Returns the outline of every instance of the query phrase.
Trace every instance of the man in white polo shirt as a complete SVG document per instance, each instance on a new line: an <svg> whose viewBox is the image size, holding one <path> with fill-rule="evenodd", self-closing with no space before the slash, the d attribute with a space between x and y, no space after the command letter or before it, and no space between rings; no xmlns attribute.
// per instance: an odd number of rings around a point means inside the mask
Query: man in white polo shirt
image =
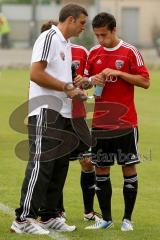
<svg viewBox="0 0 160 240"><path fill-rule="evenodd" d="M71 64L72 62L70 41L68 39L73 36L78 36L84 29L88 14L84 8L75 4L68 4L61 9L59 16L59 22L57 26L53 26L50 30L44 32L40 35L35 43L33 50L32 57L30 74L29 107L29 147L30 145L29 159L21 191L20 207L16 209L16 220L12 222L11 231L18 233L43 234L48 234L50 229L61 231L73 231L77 227L67 225L62 219L55 216L52 210L56 208L59 198L63 188L67 173L69 162L69 157L72 151L78 147L79 140L72 126L71 115L71 107L72 99L77 98L85 98L86 96L84 91L73 87L72 82ZM42 207L42 202L45 203L45 211L41 210L41 222L36 222L39 208ZM49 191L51 183L55 186L51 194ZM89 148L86 145L86 150Z"/></svg>

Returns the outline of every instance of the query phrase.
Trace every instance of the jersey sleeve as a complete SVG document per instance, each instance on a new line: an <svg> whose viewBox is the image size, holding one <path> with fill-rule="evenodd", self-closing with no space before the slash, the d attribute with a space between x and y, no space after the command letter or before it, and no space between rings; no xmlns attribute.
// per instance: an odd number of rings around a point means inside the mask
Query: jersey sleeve
<svg viewBox="0 0 160 240"><path fill-rule="evenodd" d="M49 61L53 58L56 47L54 43L53 35L55 34L49 32L46 34L45 32L40 35L38 39L37 39L33 48L32 58L32 62L37 62L42 61L51 62Z"/></svg>
<svg viewBox="0 0 160 240"><path fill-rule="evenodd" d="M88 53L87 49L84 48L84 47L77 45L71 45L72 49L71 47L72 51L72 63L75 64L77 74L84 76L82 75L84 75L84 71L86 64L87 59L88 57Z"/></svg>
<svg viewBox="0 0 160 240"><path fill-rule="evenodd" d="M136 75L140 75L146 78L147 79L149 79L149 73L144 63L144 61L139 51L135 48L131 50L130 51L130 57L129 55L130 63L130 73Z"/></svg>

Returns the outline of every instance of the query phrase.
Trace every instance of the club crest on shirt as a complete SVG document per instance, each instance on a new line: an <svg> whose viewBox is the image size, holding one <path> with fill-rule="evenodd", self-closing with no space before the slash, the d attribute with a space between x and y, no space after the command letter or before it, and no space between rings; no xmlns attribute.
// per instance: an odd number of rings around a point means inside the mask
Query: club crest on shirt
<svg viewBox="0 0 160 240"><path fill-rule="evenodd" d="M115 64L116 68L116 69L120 69L123 68L124 64L124 61L122 60L116 60Z"/></svg>
<svg viewBox="0 0 160 240"><path fill-rule="evenodd" d="M65 60L65 56L64 52L61 51L60 54L61 59L64 61Z"/></svg>
<svg viewBox="0 0 160 240"><path fill-rule="evenodd" d="M72 62L76 69L78 69L80 66L80 61L76 60L72 61Z"/></svg>

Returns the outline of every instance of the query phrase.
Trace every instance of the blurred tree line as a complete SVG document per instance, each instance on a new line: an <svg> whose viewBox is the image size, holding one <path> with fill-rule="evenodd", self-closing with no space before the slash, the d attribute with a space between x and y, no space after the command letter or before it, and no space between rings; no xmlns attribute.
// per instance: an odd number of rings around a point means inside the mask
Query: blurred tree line
<svg viewBox="0 0 160 240"><path fill-rule="evenodd" d="M71 42L75 43L76 44L81 45L87 48L89 50L92 46L93 48L94 42L95 44L94 40L94 36L93 32L89 31L91 30L89 28L88 31L83 31L85 32L81 34L80 37L77 38L73 38Z"/></svg>
<svg viewBox="0 0 160 240"><path fill-rule="evenodd" d="M31 4L32 2L32 0L1 0L0 3L4 3L17 4ZM38 0L36 1L42 4L47 4L51 2L51 0Z"/></svg>

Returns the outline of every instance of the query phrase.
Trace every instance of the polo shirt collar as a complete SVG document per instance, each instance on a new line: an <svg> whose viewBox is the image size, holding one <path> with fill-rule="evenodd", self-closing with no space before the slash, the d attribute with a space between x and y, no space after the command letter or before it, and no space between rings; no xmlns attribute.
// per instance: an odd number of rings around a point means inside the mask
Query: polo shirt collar
<svg viewBox="0 0 160 240"><path fill-rule="evenodd" d="M62 33L59 29L59 28L54 25L52 25L52 29L54 29L58 35L62 42L70 43L69 42L71 41L69 40L67 41L64 37Z"/></svg>

